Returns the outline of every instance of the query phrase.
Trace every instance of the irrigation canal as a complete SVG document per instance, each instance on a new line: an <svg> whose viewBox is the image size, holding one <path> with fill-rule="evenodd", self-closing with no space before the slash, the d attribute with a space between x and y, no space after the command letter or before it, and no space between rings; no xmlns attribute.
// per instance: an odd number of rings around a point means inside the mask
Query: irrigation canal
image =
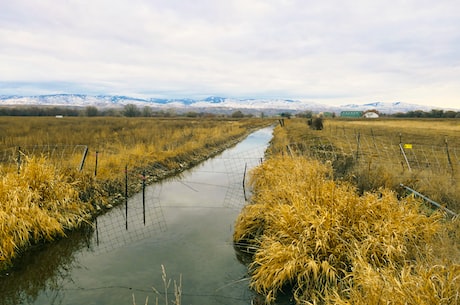
<svg viewBox="0 0 460 305"><path fill-rule="evenodd" d="M144 304L149 297L148 304L155 304L156 294L151 287L160 291L159 304L165 304L162 264L171 283L169 289L169 304L173 304L174 280L182 279L182 304L250 304L254 297L248 286L246 267L237 260L232 244L233 225L245 201L243 178L249 169L262 162L265 149L272 136L272 128L265 128L254 132L236 146L184 173L177 177L148 186L143 194L137 194L128 200L128 216L124 204L97 218L97 226L73 233L67 238L42 247L24 256L13 271L0 275L0 304L9 305L29 304L40 305L63 304L132 305L134 295L136 304Z"/></svg>

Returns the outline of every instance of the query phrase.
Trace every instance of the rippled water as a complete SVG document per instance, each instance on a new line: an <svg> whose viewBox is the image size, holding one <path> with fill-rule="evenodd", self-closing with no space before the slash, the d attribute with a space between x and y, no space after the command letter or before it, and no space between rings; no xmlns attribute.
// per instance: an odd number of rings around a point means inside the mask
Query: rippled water
<svg viewBox="0 0 460 305"><path fill-rule="evenodd" d="M47 304L122 304L126 305L133 304L133 294L137 304L144 304L147 296L150 304L155 304L155 295L152 286L163 293L161 265L165 266L168 278L178 281L182 275L182 304L250 304L255 295L248 289L247 270L236 258L232 243L233 224L245 201L243 179L250 168L262 162L264 152L272 135L272 128L266 128L253 133L236 146L190 170L178 177L146 187L145 194L138 193L129 200L127 218L125 206L121 205L97 219L97 230L91 228L73 233L68 238L36 250L25 256L13 271L0 275L0 304ZM160 296L160 304L164 304L164 296ZM169 291L173 290L172 282Z"/></svg>

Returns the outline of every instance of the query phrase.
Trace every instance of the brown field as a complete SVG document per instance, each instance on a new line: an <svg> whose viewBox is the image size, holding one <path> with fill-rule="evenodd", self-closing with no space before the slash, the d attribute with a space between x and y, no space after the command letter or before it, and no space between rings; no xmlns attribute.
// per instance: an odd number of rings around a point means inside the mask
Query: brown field
<svg viewBox="0 0 460 305"><path fill-rule="evenodd" d="M67 231L76 228L115 203L124 196L124 181L128 179L128 196L139 190L142 179L152 182L179 172L194 165L236 143L252 130L267 125L272 121L256 119L229 120L223 119L169 119L147 118L65 118L43 117L0 117L0 202L0 270L9 267L14 257L32 245L64 236Z"/></svg>
<svg viewBox="0 0 460 305"><path fill-rule="evenodd" d="M399 184L404 183L458 212L459 208L459 153L460 121L402 120L326 120L324 130L310 130L305 120L293 119L285 121L284 127L276 126L267 161L252 172L253 195L249 204L244 207L235 225L234 243L243 260L247 263L251 278L250 286L271 304L282 293L292 294L296 304L460 304L460 217L454 217L407 193ZM412 148L403 146L412 143Z"/></svg>

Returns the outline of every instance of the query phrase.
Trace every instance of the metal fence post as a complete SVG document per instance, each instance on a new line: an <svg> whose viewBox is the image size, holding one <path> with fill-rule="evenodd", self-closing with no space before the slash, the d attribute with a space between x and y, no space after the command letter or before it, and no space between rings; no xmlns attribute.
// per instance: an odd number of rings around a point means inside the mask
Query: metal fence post
<svg viewBox="0 0 460 305"><path fill-rule="evenodd" d="M128 167L129 166L125 165L125 214L126 220L125 225L127 231L128 229Z"/></svg>
<svg viewBox="0 0 460 305"><path fill-rule="evenodd" d="M146 178L145 171L143 171L142 176L142 196L143 214L143 222L145 227L146 221L146 217L145 200L145 195L146 181L145 183Z"/></svg>
<svg viewBox="0 0 460 305"><path fill-rule="evenodd" d="M80 173L83 169L85 162L88 152L88 146L86 146L84 151L80 165L79 169Z"/></svg>
<svg viewBox="0 0 460 305"><path fill-rule="evenodd" d="M356 160L360 159L359 158L360 144L360 133L358 130L357 139L357 147L356 156Z"/></svg>
<svg viewBox="0 0 460 305"><path fill-rule="evenodd" d="M401 143L399 144L400 150L403 156L408 167L409 171L411 171L411 169L408 159L406 155L402 144Z"/></svg>
<svg viewBox="0 0 460 305"><path fill-rule="evenodd" d="M17 162L17 173L19 176L20 172L21 158L21 148L19 145L18 149Z"/></svg>
<svg viewBox="0 0 460 305"><path fill-rule="evenodd" d="M246 175L247 167L247 163L246 161L243 175L242 187L243 185L243 192L245 201L247 201L246 190L245 185Z"/></svg>
<svg viewBox="0 0 460 305"><path fill-rule="evenodd" d="M450 156L449 151L447 138L445 138L445 145L447 157L448 162L451 169L452 175L454 174L454 170L452 162Z"/></svg>
<svg viewBox="0 0 460 305"><path fill-rule="evenodd" d="M98 152L96 149L95 156L95 164L94 175L96 178L97 174L98 160Z"/></svg>

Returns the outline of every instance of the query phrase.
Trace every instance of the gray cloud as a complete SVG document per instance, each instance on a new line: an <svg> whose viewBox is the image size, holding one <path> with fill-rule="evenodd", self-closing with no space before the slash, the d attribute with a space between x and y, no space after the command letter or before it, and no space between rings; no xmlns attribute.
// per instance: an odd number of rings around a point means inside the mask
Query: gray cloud
<svg viewBox="0 0 460 305"><path fill-rule="evenodd" d="M182 96L215 94L251 97L264 96L306 98L314 96L316 101L337 103L346 102L391 101L400 100L408 102L457 106L460 98L460 90L457 85L460 74L460 4L453 0L391 1L366 1L256 0L252 1L238 0L221 1L203 0L130 0L54 1L0 0L0 82L15 86L0 86L0 94L20 94L31 91L35 82L40 89L51 91L80 90L103 93L137 93ZM19 84L27 84L23 89Z"/></svg>

